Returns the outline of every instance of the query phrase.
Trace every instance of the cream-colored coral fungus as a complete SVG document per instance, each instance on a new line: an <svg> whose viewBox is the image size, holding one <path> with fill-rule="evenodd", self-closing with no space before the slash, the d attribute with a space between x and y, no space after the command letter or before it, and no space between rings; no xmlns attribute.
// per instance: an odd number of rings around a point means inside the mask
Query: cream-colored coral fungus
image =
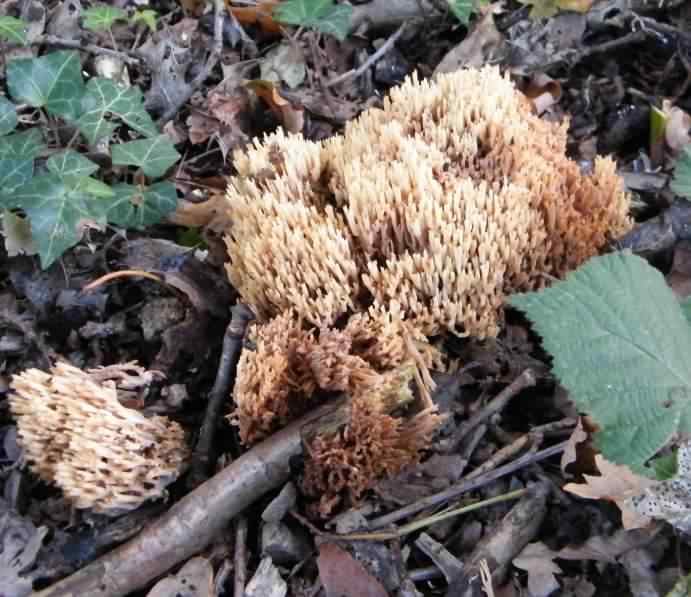
<svg viewBox="0 0 691 597"><path fill-rule="evenodd" d="M315 405L327 392L345 392L351 399L348 423L308 444L303 489L319 500L318 510L325 514L346 495L355 499L381 474L391 474L418 458L439 419L431 407L429 370L439 365L439 356L426 338L446 331L483 337L497 335L506 294L543 285L550 276L561 276L603 248L607 240L629 230L628 200L611 159L597 158L593 175L582 174L577 164L566 157L567 124L546 123L533 114L529 103L495 67L457 71L422 83L414 76L392 91L381 109L370 109L346 126L343 134L318 144L279 131L234 156L237 175L231 178L227 193L230 223L226 241L229 254L228 275L243 299L259 317L252 337L256 349L244 351L237 369L234 418L244 442L254 442ZM412 402L412 379L424 398L408 419L391 414L396 405Z"/></svg>
<svg viewBox="0 0 691 597"><path fill-rule="evenodd" d="M115 515L136 508L148 499L160 497L165 494L165 487L177 478L187 464L188 452L183 429L176 423L163 416L148 417L119 403L115 383L103 380L104 370L94 370L93 375L66 363L59 363L48 373L35 369L29 369L13 377L9 401L11 410L17 421L19 439L31 467L41 478L58 486L76 508L89 508L100 513ZM119 379L124 371L111 371Z"/></svg>
<svg viewBox="0 0 691 597"><path fill-rule="evenodd" d="M559 277L599 251L608 239L629 230L628 199L611 158L597 158L593 174L586 175L565 155L567 124L545 122L532 113L529 103L494 66L439 75L434 81L419 81L414 76L392 91L381 109L371 109L346 125L344 134L319 144L278 132L234 157L238 173L229 183L228 201L231 224L227 240L230 259L228 274L243 298L264 320L290 309L315 325L330 325L346 314L369 308L400 309L406 318L428 336L446 330L483 337L497 334L505 294L542 284L546 273Z"/></svg>

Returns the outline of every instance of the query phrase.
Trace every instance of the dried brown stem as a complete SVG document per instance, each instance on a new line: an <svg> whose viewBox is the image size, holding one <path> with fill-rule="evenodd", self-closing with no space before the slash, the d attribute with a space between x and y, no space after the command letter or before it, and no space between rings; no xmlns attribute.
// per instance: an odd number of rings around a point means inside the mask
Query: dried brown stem
<svg viewBox="0 0 691 597"><path fill-rule="evenodd" d="M254 319L254 315L247 305L240 303L231 308L232 317L224 336L222 352L214 384L208 398L207 407L197 443L192 458L191 469L187 485L192 488L200 484L208 478L212 463L214 459L213 445L216 431L224 403L228 401L235 376L237 365L248 324Z"/></svg>
<svg viewBox="0 0 691 597"><path fill-rule="evenodd" d="M63 597L70 595L120 597L142 588L177 564L201 551L224 529L231 519L263 494L282 485L288 479L290 471L289 461L302 452L301 430L306 423L315 421L326 414L344 406L341 400L323 406L278 432L243 455L171 507L167 513L153 523L135 538L112 551L70 576L42 591L35 593L35 597Z"/></svg>

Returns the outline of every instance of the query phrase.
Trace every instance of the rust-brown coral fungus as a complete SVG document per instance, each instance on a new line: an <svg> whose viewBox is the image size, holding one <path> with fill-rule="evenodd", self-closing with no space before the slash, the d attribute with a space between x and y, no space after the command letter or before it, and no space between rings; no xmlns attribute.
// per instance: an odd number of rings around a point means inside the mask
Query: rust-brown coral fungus
<svg viewBox="0 0 691 597"><path fill-rule="evenodd" d="M227 241L230 258L229 277L247 303L265 320L290 308L315 325L331 325L342 315L369 307L400 308L406 319L428 335L447 330L484 337L497 334L505 294L541 284L545 274L561 276L600 250L610 236L615 237L629 229L628 200L611 159L596 158L593 174L584 174L565 154L567 124L546 123L532 113L527 102L496 67L461 70L421 82L414 77L391 92L382 109L370 109L346 126L344 134L318 144L277 132L234 158L238 174L231 179L228 190L231 224Z"/></svg>
<svg viewBox="0 0 691 597"><path fill-rule="evenodd" d="M100 513L115 515L135 508L148 499L161 497L165 492L165 487L177 478L185 466L188 454L183 430L178 424L161 416L148 417L119 403L115 384L103 379L108 371L94 370L92 374L65 363L59 363L48 373L33 368L14 376L9 399L11 410L17 421L19 439L32 469L45 481L55 483L77 508L89 508ZM115 372L115 378L120 378L124 371Z"/></svg>
<svg viewBox="0 0 691 597"><path fill-rule="evenodd" d="M237 173L229 182L228 276L244 300L257 313L256 350L242 354L234 395L237 407L234 416L244 442L254 442L309 408L325 391L346 393L350 398L350 420L336 431L314 438L307 448L305 489L320 499L320 512L327 512L344 494L356 498L377 476L396 471L418 457L438 419L427 399L410 419L392 417L393 405L411 401L409 381L414 378L424 397L432 384L427 372L439 359L426 338L446 331L483 337L497 335L506 294L542 285L550 276L561 276L603 248L607 240L629 230L628 200L611 159L597 158L592 175L585 174L565 154L567 125L541 121L506 76L494 67L457 71L423 83L413 77L391 92L381 109L371 109L346 125L344 134L318 144L279 131L234 156Z"/></svg>

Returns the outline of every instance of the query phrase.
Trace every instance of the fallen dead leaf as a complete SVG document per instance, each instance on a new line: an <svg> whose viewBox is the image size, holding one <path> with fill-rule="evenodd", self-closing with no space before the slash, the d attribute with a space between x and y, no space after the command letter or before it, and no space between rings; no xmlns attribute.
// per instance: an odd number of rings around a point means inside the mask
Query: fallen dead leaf
<svg viewBox="0 0 691 597"><path fill-rule="evenodd" d="M255 5L243 7L232 6L230 0L224 0L228 11L243 25L258 25L266 33L275 33L279 34L281 31L281 26L272 17L274 5L278 4L278 0L259 0Z"/></svg>
<svg viewBox="0 0 691 597"><path fill-rule="evenodd" d="M579 417L577 425L569 438L561 459L561 463L560 464L562 472L566 472L566 468L577 460L577 446L588 439L588 434L584 429L582 419Z"/></svg>
<svg viewBox="0 0 691 597"><path fill-rule="evenodd" d="M676 477L658 483L645 489L642 495L635 496L626 500L626 505L642 515L665 520L685 534L691 532L691 442L687 442L679 448L677 459L678 472Z"/></svg>
<svg viewBox="0 0 691 597"><path fill-rule="evenodd" d="M246 83L247 87L253 90L257 96L264 100L282 124L284 129L288 132L295 133L301 133L304 125L304 107L292 103L281 95L275 84L269 81L259 80L251 80Z"/></svg>
<svg viewBox="0 0 691 597"><path fill-rule="evenodd" d="M320 578L325 590L327 597L387 597L387 592L380 582L367 571L361 563L356 560L345 550L333 543L322 543L320 547L317 562Z"/></svg>
<svg viewBox="0 0 691 597"><path fill-rule="evenodd" d="M601 476L584 475L585 484L570 483L564 486L563 490L587 499L602 499L615 502L622 512L622 523L625 529L643 528L649 524L650 518L639 513L625 503L628 498L641 494L646 488L651 487L658 482L635 474L627 466L610 463L601 454L595 457L597 466L601 473Z"/></svg>
<svg viewBox="0 0 691 597"><path fill-rule="evenodd" d="M528 572L528 587L531 597L547 597L560 588L559 583L554 575L563 573L561 568L551 560L557 555L542 542L537 542L526 545L517 557L514 558L513 565Z"/></svg>
<svg viewBox="0 0 691 597"><path fill-rule="evenodd" d="M433 74L452 72L464 67L480 67L486 64L496 62L506 51L506 41L503 35L498 31L494 19L494 15L502 12L501 3L497 2L481 8L482 16L475 24L469 33L460 44L451 49L442 59L436 68Z"/></svg>
<svg viewBox="0 0 691 597"><path fill-rule="evenodd" d="M674 248L672 268L665 278L667 283L678 298L683 299L691 295L691 242L687 241L680 241Z"/></svg>

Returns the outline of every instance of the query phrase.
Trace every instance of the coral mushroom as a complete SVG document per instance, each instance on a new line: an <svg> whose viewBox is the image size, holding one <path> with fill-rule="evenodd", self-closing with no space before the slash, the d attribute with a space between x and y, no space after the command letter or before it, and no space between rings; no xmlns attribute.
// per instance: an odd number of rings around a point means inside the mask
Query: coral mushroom
<svg viewBox="0 0 691 597"><path fill-rule="evenodd" d="M444 74L427 83L413 77L391 92L381 109L370 109L346 125L344 134L318 144L279 131L234 156L237 175L230 179L227 194L230 222L227 238L229 279L264 324L253 331L257 350L244 352L238 367L234 417L244 442L254 442L309 408L326 392L344 392L350 396L350 420L337 431L314 438L308 445L304 486L307 494L320 497L319 510L326 514L346 493L356 499L378 475L393 473L418 458L438 420L428 399L410 420L390 416L394 405L412 400L408 382L414 377L423 394L432 386L428 371L440 358L425 338L446 331L483 337L497 335L506 294L543 285L548 275L560 277L602 249L608 240L629 230L628 199L611 158L597 158L591 176L566 157L567 124L545 122L532 113L530 105L496 66Z"/></svg>
<svg viewBox="0 0 691 597"><path fill-rule="evenodd" d="M545 122L533 114L524 98L495 66L443 74L431 82L419 82L414 76L392 91L381 109L370 109L346 126L344 134L319 144L278 132L234 157L238 173L229 183L228 200L232 224L228 233L229 277L244 299L264 321L291 308L315 326L334 324L340 316L368 308L400 308L407 319L429 336L445 330L484 337L497 334L505 294L542 284L546 273L559 277L599 251L610 237L616 237L629 229L628 200L611 159L597 158L592 176L584 174L565 154L567 125Z"/></svg>
<svg viewBox="0 0 691 597"><path fill-rule="evenodd" d="M90 508L99 513L114 515L136 508L146 500L164 495L166 486L177 478L185 466L188 456L183 429L176 423L161 416L147 417L120 404L114 382L104 381L104 370L94 370L92 375L66 363L59 363L48 373L33 368L13 377L9 400L12 413L17 419L18 435L32 469L45 481L55 483L77 508ZM112 371L114 378L122 378L123 370Z"/></svg>

